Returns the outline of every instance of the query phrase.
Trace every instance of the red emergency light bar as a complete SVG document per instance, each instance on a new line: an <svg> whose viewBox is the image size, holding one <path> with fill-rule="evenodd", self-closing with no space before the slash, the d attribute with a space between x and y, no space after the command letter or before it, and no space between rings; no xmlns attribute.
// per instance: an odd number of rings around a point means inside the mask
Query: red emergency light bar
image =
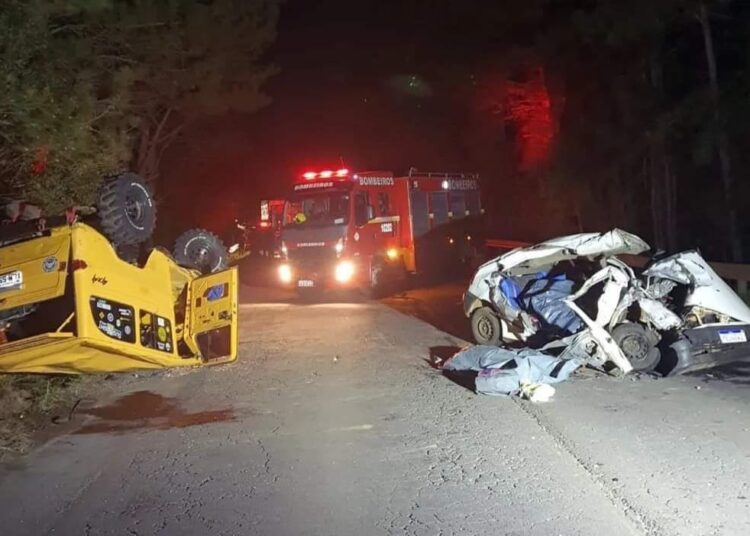
<svg viewBox="0 0 750 536"><path fill-rule="evenodd" d="M339 178L343 178L349 176L349 170L344 168L338 170L335 172L331 170L325 170L320 172L316 172L310 171L303 174L303 178L307 180L313 180L317 178L327 179L333 177L334 175Z"/></svg>

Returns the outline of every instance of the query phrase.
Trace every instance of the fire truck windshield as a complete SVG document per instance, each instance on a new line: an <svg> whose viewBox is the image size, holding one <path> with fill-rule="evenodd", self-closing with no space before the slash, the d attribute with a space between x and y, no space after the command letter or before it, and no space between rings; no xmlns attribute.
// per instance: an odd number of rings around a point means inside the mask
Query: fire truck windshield
<svg viewBox="0 0 750 536"><path fill-rule="evenodd" d="M346 192L323 192L319 193L307 193L295 196L287 202L284 213L284 228L319 226L342 225L348 222L350 195Z"/></svg>

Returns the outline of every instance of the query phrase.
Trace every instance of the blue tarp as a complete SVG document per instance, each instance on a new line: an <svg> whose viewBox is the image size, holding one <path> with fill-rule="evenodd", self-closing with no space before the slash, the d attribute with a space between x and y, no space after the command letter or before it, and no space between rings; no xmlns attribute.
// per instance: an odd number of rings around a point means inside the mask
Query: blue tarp
<svg viewBox="0 0 750 536"><path fill-rule="evenodd" d="M514 350L489 346L475 346L459 352L443 365L443 370L456 371L474 371L478 372L475 382L476 391L481 394L494 395L517 395L525 384L554 384L565 380L583 363L577 360L563 360L531 349Z"/></svg>
<svg viewBox="0 0 750 536"><path fill-rule="evenodd" d="M562 274L551 276L546 272L540 272L524 287L524 282L521 278L507 277L501 279L499 289L513 307L523 310L534 315L544 322L548 327L553 326L564 332L571 334L576 333L584 327L581 319L562 301L573 293L573 283Z"/></svg>

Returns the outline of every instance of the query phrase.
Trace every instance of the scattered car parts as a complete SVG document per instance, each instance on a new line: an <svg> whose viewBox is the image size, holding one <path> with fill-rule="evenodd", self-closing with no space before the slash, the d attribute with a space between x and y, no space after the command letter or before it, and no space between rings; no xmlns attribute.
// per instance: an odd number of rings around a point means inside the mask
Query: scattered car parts
<svg viewBox="0 0 750 536"><path fill-rule="evenodd" d="M697 251L687 251L664 259L652 260L640 274L617 256L642 254L651 248L641 238L618 229L604 233L589 233L560 237L528 247L517 248L480 266L464 296L464 312L471 322L474 338L479 345L518 344L557 353L560 358L582 360L592 366L609 371L619 369L622 373L656 370L664 375L676 374L750 357L750 309L727 283L723 281Z"/></svg>

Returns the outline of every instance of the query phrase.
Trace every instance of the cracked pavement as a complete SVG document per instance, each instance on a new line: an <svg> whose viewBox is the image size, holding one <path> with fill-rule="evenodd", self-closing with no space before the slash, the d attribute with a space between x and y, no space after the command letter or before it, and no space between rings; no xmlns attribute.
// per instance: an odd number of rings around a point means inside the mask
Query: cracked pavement
<svg viewBox="0 0 750 536"><path fill-rule="evenodd" d="M234 365L156 375L125 383L112 399L96 401L104 408L129 395L133 401L148 391L150 404L166 401L161 415L135 412L123 426L111 426L97 412L77 418L84 433L61 435L0 474L0 525L4 536L47 534L136 535L298 535L402 534L413 535L598 535L749 534L750 526L749 496L750 450L747 385L706 376L636 381L582 375L560 386L552 403L535 406L522 401L477 396L428 366L430 353L465 343L417 319L372 302L302 304L268 303L255 289L243 289L240 359Z"/></svg>

